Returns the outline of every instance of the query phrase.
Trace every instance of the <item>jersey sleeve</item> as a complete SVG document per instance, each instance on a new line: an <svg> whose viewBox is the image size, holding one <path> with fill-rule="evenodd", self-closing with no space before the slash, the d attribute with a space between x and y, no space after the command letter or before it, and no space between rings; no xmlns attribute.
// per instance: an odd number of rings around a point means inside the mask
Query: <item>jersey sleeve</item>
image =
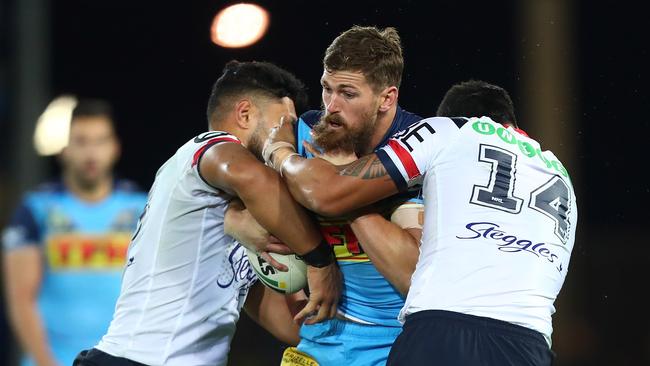
<svg viewBox="0 0 650 366"><path fill-rule="evenodd" d="M27 204L26 202L23 202L14 213L9 223L2 232L2 245L4 250L11 250L29 245L39 245L41 234L33 213L31 208Z"/></svg>
<svg viewBox="0 0 650 366"><path fill-rule="evenodd" d="M439 130L448 130L450 122L449 118L439 117L425 119L412 125L407 129L395 135L388 141L387 145L378 150L376 154L395 183L400 191L405 191L422 183L423 176L430 167L434 159L445 144Z"/></svg>

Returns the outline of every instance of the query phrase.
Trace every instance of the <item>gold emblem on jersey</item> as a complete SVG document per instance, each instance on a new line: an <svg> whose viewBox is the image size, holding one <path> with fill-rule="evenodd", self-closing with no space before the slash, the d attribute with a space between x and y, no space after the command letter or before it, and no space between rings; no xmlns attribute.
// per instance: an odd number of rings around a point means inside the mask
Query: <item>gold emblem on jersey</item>
<svg viewBox="0 0 650 366"><path fill-rule="evenodd" d="M47 260L50 267L53 271L60 270L90 269L103 270L119 270L123 268L130 239L130 233L112 233L104 235L93 235L74 233L67 233L63 234L55 234L48 237L46 243Z"/></svg>
<svg viewBox="0 0 650 366"><path fill-rule="evenodd" d="M307 354L297 350L297 348L293 347L289 347L284 351L281 363L281 366L319 366L318 362L308 355Z"/></svg>
<svg viewBox="0 0 650 366"><path fill-rule="evenodd" d="M363 250L356 236L349 225L346 221L331 221L321 220L319 227L324 239L332 246L337 259L337 260L342 261L366 262L370 261L368 257Z"/></svg>

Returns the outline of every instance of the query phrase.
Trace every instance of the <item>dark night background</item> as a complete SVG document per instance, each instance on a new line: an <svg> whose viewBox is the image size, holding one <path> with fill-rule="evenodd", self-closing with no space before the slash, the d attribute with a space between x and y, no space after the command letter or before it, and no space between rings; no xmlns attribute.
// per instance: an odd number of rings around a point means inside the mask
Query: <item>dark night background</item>
<svg viewBox="0 0 650 366"><path fill-rule="evenodd" d="M45 43L49 49L49 90L43 91L50 99L64 93L107 98L114 103L124 152L117 170L148 189L158 168L184 142L207 128L205 109L210 87L229 59L272 61L294 72L309 88L311 108L319 108L321 61L325 48L341 32L354 25L396 26L403 40L405 70L400 92L400 106L424 116L432 116L445 91L454 83L474 77L499 84L511 92L521 126L535 136L545 129L544 123L527 127L529 96L523 85L528 64L536 55L529 50L540 41L522 33L522 8L529 2L558 2L553 0L487 1L256 1L271 13L270 29L260 42L245 49L223 49L210 42L209 27L216 12L232 2L212 1L46 1L50 14ZM579 208L578 231L568 277L555 307L553 342L560 366L595 365L650 365L650 319L645 295L650 241L646 238L650 185L645 175L650 125L645 108L650 103L647 90L648 40L644 13L627 2L564 1L569 39L564 39L570 59L566 109L559 133L571 147L550 139L540 141L564 160L574 179ZM14 10L20 0L1 0L0 11L0 227L24 190L14 179L18 144L32 143L11 138L17 127L13 119L17 96L15 72L24 66L15 62ZM242 316L231 354L231 365L278 365L283 346ZM0 357L10 358L13 348L6 324L0 328ZM57 174L55 158L43 158L47 177ZM32 106L40 114L47 102Z"/></svg>

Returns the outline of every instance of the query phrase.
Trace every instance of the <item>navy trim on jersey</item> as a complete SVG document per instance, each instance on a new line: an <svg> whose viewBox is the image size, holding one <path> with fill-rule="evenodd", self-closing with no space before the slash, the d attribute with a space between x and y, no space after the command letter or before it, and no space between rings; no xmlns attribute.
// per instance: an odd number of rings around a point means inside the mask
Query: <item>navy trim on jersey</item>
<svg viewBox="0 0 650 366"><path fill-rule="evenodd" d="M9 250L21 247L27 245L39 245L41 240L41 233L31 208L30 208L24 200L13 214L9 223L6 227L3 233L3 241L2 245L5 250Z"/></svg>
<svg viewBox="0 0 650 366"><path fill-rule="evenodd" d="M392 160L384 150L379 150L375 153L379 159L382 163L388 173L395 183L399 191L402 192L408 190L408 184L395 164Z"/></svg>
<svg viewBox="0 0 650 366"><path fill-rule="evenodd" d="M413 113L403 110L401 107L397 106L397 111L390 128L379 143L375 148L376 149L380 148L387 144L390 138L394 135L402 131L407 129L409 126L422 120L423 118Z"/></svg>
<svg viewBox="0 0 650 366"><path fill-rule="evenodd" d="M462 117L449 117L456 125L459 129L463 127L469 120L468 118Z"/></svg>

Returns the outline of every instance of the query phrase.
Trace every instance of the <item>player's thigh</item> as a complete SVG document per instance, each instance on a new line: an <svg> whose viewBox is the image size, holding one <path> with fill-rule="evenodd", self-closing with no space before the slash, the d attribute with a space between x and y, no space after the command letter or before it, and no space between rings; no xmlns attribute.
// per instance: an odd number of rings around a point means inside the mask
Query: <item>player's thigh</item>
<svg viewBox="0 0 650 366"><path fill-rule="evenodd" d="M317 361L320 366L341 365L345 364L345 350L343 342L340 337L341 328L337 321L327 320L323 322L310 325L302 325L300 332L301 340L297 347L299 351L311 357Z"/></svg>
<svg viewBox="0 0 650 366"><path fill-rule="evenodd" d="M496 320L443 311L423 311L409 317L402 332L391 349L388 362L389 366L438 364L448 366L518 366L522 365L539 366L550 366L552 362L552 353L541 335L529 329Z"/></svg>

